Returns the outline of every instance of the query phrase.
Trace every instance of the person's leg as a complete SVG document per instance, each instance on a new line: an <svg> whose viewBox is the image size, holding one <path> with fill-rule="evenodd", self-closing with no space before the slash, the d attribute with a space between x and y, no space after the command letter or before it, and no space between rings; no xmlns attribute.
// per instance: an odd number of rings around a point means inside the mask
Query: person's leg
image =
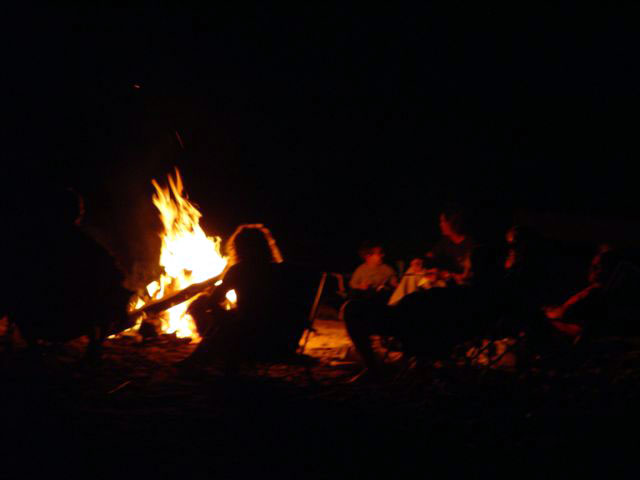
<svg viewBox="0 0 640 480"><path fill-rule="evenodd" d="M225 311L218 306L212 305L210 296L206 295L202 295L194 301L191 304L188 309L188 313L192 316L196 325L199 335L203 338L207 336L214 323L213 319L215 310L215 316L219 316L219 312L223 312Z"/></svg>
<svg viewBox="0 0 640 480"><path fill-rule="evenodd" d="M467 309L454 286L450 288L434 288L429 290L416 292L405 297L394 309L393 327L407 357L414 357L418 360L427 361L439 359L449 354L454 345L461 326L462 311Z"/></svg>
<svg viewBox="0 0 640 480"><path fill-rule="evenodd" d="M428 326L429 320L436 316L433 311L428 311L429 305L433 303L429 298L433 296L431 291L421 291L410 294L404 297L394 309L395 314L393 320L395 328L398 331L396 335L402 344L404 354L408 357L413 357L419 354L426 347L427 339L433 337L433 332Z"/></svg>
<svg viewBox="0 0 640 480"><path fill-rule="evenodd" d="M390 312L389 307L366 300L351 300L344 308L343 315L347 331L353 343L366 366L374 373L379 373L381 365L380 360L374 351L371 343L370 336L376 334L388 335L392 334L390 320L388 316Z"/></svg>
<svg viewBox="0 0 640 480"><path fill-rule="evenodd" d="M225 358L234 348L234 344L236 336L233 331L237 328L238 321L236 312L220 309L213 314L208 314L212 317L207 320L208 324L206 331L197 347L187 359L182 362L186 365L193 363L204 364L213 363Z"/></svg>

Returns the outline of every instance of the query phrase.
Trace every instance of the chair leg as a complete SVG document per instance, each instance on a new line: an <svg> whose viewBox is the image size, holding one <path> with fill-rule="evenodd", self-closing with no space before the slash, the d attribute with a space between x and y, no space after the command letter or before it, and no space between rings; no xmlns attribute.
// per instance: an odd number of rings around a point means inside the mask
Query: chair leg
<svg viewBox="0 0 640 480"><path fill-rule="evenodd" d="M310 334L313 330L313 324L315 320L316 315L320 299L322 295L326 281L327 277L327 272L323 272L321 277L311 309L309 314L307 331L305 333L305 337L303 343L299 349L298 348L298 353L302 355L304 353Z"/></svg>

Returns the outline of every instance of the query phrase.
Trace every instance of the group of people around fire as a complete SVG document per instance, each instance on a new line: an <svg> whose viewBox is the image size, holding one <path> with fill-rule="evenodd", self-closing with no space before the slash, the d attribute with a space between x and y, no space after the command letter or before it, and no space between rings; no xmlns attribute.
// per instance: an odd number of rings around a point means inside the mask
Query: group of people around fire
<svg viewBox="0 0 640 480"><path fill-rule="evenodd" d="M400 279L392 268L384 263L384 252L381 244L371 243L363 246L359 253L364 262L352 273L350 284L352 293L342 307L341 313L352 341L372 375L379 375L383 366L382 360L373 349L371 337L377 335L398 340L404 353L419 359L436 359L445 357L459 342L481 336L526 336L531 348L544 348L554 342L574 343L582 337L607 333L606 288L619 261L615 250L608 244L599 245L588 270L587 285L558 305L545 305L539 286L547 280L541 275L539 262L546 260L534 253L535 243L526 229L511 226L504 234L504 241L493 244L474 240L465 228L461 210L450 210L439 214L441 240L423 256L414 258Z"/></svg>
<svg viewBox="0 0 640 480"><path fill-rule="evenodd" d="M439 214L440 240L425 253L412 259L406 272L398 272L384 262L384 250L380 243L367 243L359 250L362 262L349 277L349 294L339 310L353 344L372 377L382 375L385 365L373 347L371 338L375 335L391 338L407 357L423 360L435 360L447 357L456 345L470 338L492 335L526 337L534 348L562 338L574 341L580 337L606 332L606 305L604 292L617 264L616 253L609 245L600 245L590 265L587 286L558 305L545 305L539 287L546 281L539 273L545 258L536 254L530 231L514 226L493 234L492 240L474 237L460 208L450 208ZM191 304L189 311L195 319L202 341L185 364L222 362L226 371L232 371L245 361L293 358L307 323L308 311L316 291L317 278L297 266L284 262L275 242L265 225L241 225L229 240L227 248L231 261L220 286L212 287ZM77 229L83 208L74 193L69 191L66 197L68 216L57 233L65 245L42 256L43 275L89 275L102 285L100 296L91 287L69 297L60 282L48 285L41 297L49 308L49 316L38 313L39 305L20 294L20 285L4 297L4 307L32 344L43 338L63 340L86 333L91 338L90 353L96 355L103 338L125 327L124 312L130 292L121 287L122 277L112 257ZM223 307L225 293L231 289L237 292L237 306L232 311ZM59 326L69 322L70 317L77 325L67 333ZM120 327L106 319L115 310ZM85 315L89 308L97 311L96 316Z"/></svg>

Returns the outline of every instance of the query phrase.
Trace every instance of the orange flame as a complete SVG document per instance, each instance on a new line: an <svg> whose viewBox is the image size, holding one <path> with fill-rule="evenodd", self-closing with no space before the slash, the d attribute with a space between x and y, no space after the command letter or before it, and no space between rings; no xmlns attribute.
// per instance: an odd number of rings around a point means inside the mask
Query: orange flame
<svg viewBox="0 0 640 480"><path fill-rule="evenodd" d="M221 238L207 236L198 223L202 215L183 193L183 183L179 172L176 167L175 178L168 174L169 187L162 188L154 179L152 183L156 191L152 198L153 203L159 211L164 230L161 235L162 243L159 263L165 271L160 278L147 285L147 292L150 300L159 300L165 296L182 290L195 283L202 282L222 273L227 264L227 259L220 254ZM179 337L190 337L197 342L199 339L193 319L186 311L193 298L167 310L161 314L162 329L163 333L174 333ZM136 298L133 308L138 309L147 303L141 298Z"/></svg>

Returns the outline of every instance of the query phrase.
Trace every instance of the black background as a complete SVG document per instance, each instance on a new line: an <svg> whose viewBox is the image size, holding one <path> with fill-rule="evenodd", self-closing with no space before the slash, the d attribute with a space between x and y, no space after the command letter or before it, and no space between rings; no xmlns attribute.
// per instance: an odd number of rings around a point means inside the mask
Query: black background
<svg viewBox="0 0 640 480"><path fill-rule="evenodd" d="M5 119L4 168L5 197L21 198L13 214L23 217L39 207L48 186L73 186L85 196L88 228L112 249L126 268L157 259L159 222L151 200L151 178L161 180L178 165L190 198L201 207L206 232L227 237L238 223L260 221L271 227L286 259L345 271L357 264L356 248L363 239L374 238L384 241L390 261L419 253L437 234L437 213L450 200L471 204L482 212L546 212L590 218L613 218L634 226L639 209L635 194L640 77L637 26L639 8L523 5L511 10L448 1L447 6L339 8L320 7L221 9L52 8L15 12L3 30Z"/></svg>

